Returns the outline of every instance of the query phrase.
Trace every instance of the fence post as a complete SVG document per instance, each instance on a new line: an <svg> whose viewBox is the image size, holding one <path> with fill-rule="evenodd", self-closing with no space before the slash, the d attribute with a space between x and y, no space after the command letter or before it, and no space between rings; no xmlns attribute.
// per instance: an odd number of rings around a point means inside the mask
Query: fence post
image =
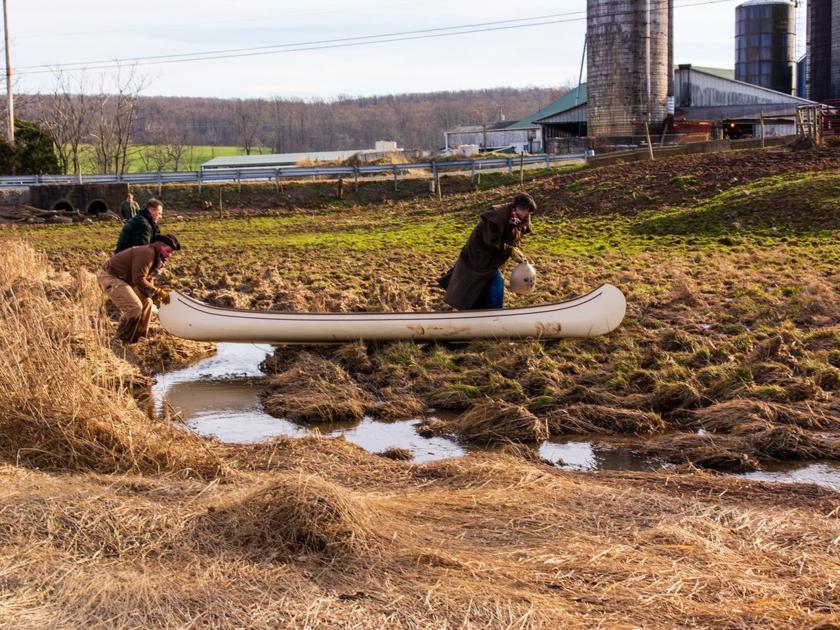
<svg viewBox="0 0 840 630"><path fill-rule="evenodd" d="M765 122L764 113L763 109L760 113L760 122L761 144L761 148L765 148Z"/></svg>
<svg viewBox="0 0 840 630"><path fill-rule="evenodd" d="M354 178L354 192L357 193L358 191L358 187L359 169L356 165L353 168L354 174L353 172Z"/></svg>
<svg viewBox="0 0 840 630"><path fill-rule="evenodd" d="M158 189L158 197L162 197L162 173L158 171L157 175Z"/></svg>
<svg viewBox="0 0 840 630"><path fill-rule="evenodd" d="M645 133L649 151L649 157L650 161L654 161L655 157L654 158L654 153L651 141L649 126L646 120L645 122Z"/></svg>
<svg viewBox="0 0 840 630"><path fill-rule="evenodd" d="M394 187L394 191L398 191L398 173L396 165L394 165L393 168Z"/></svg>
<svg viewBox="0 0 840 630"><path fill-rule="evenodd" d="M471 181L473 184L475 180L476 164L475 160L471 160Z"/></svg>
<svg viewBox="0 0 840 630"><path fill-rule="evenodd" d="M550 169L551 166L550 161L550 157L548 153L547 152L545 156L546 168L549 169Z"/></svg>
<svg viewBox="0 0 840 630"><path fill-rule="evenodd" d="M511 177L513 173L512 158L508 158L508 173Z"/></svg>
<svg viewBox="0 0 840 630"><path fill-rule="evenodd" d="M237 192L241 192L241 171L237 170L236 175L237 188Z"/></svg>
<svg viewBox="0 0 840 630"><path fill-rule="evenodd" d="M203 182L203 174L202 170L197 172L198 192L200 193L202 192Z"/></svg>

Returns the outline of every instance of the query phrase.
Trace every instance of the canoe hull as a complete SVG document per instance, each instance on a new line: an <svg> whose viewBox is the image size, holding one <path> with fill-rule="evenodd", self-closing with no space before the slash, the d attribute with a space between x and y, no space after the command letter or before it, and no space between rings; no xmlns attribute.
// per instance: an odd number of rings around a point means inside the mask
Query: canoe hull
<svg viewBox="0 0 840 630"><path fill-rule="evenodd" d="M159 315L162 327L173 336L199 341L272 343L310 343L389 340L467 340L483 338L563 338L586 337L607 334L619 326L625 316L626 302L621 290L607 284L590 293L570 301L535 307L478 311L398 313L300 313L244 310L212 306L174 291L170 291L170 302L160 308Z"/></svg>

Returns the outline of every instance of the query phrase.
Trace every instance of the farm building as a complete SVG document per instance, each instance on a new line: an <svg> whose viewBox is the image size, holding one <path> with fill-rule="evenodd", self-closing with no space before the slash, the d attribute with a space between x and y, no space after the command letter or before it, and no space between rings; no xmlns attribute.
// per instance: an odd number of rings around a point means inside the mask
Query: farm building
<svg viewBox="0 0 840 630"><path fill-rule="evenodd" d="M668 135L685 134L696 140L720 137L739 137L755 135L763 117L765 121L765 136L791 135L795 133L795 120L797 106L814 104L805 99L735 80L733 70L705 68L687 64L678 66L674 75L675 97L675 112L672 125L667 129ZM578 100L566 99L556 112L533 120L541 127L547 151L553 153L574 151L580 144L580 136L587 136L589 115L587 85L583 83L580 90L581 96ZM624 140L629 144L642 143L643 137L627 136Z"/></svg>
<svg viewBox="0 0 840 630"><path fill-rule="evenodd" d="M504 149L512 147L518 152L537 153L544 152L545 144L542 126L535 121L566 110L579 101L585 103L585 84L582 91L572 90L527 117L517 121L503 121L487 125L462 125L444 133L446 149L452 149L462 145L475 145L484 150ZM582 133L576 135L585 135L585 125Z"/></svg>
<svg viewBox="0 0 840 630"><path fill-rule="evenodd" d="M444 132L444 150L454 149L460 146L469 145L477 146L482 150L498 150L513 147L519 152L537 152L541 150L541 142L538 136L540 131L537 125L515 127L518 121L501 121L484 125L460 125Z"/></svg>

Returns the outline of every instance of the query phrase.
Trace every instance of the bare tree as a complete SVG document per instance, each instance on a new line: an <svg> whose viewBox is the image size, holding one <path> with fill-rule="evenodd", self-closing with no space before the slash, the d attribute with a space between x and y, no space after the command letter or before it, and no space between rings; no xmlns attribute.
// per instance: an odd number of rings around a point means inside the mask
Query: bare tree
<svg viewBox="0 0 840 630"><path fill-rule="evenodd" d="M168 125L158 122L153 122L146 125L144 129L144 134L148 142L140 147L139 154L143 169L150 172L177 171L182 167L182 163L187 157L192 148L187 142L187 131L174 129Z"/></svg>
<svg viewBox="0 0 840 630"><path fill-rule="evenodd" d="M260 100L244 101L241 99L237 99L236 104L235 121L241 145L245 151L246 155L250 155L254 147L265 117L265 102Z"/></svg>
<svg viewBox="0 0 840 630"><path fill-rule="evenodd" d="M128 165L128 153L132 137L132 129L136 118L139 96L147 83L147 79L136 72L136 65L126 68L119 66L111 77L103 75L100 82L100 93L94 98L96 115L92 135L96 163L99 171L103 173L124 173ZM106 88L109 80L114 82L115 92L109 94Z"/></svg>
<svg viewBox="0 0 840 630"><path fill-rule="evenodd" d="M66 174L72 172L79 176L82 169L82 148L89 136L94 103L86 94L88 87L88 80L84 73L73 75L64 73L60 70L55 70L55 86L50 97L39 100L37 109L34 103L25 105L24 110L45 127L52 138L62 171Z"/></svg>

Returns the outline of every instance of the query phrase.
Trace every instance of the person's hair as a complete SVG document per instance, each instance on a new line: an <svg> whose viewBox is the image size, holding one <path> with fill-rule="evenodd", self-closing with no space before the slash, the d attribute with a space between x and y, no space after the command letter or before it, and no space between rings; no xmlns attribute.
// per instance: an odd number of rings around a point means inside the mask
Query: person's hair
<svg viewBox="0 0 840 630"><path fill-rule="evenodd" d="M144 208L148 210L154 207L163 207L163 203L159 200L156 198L152 198L147 201L147 202Z"/></svg>
<svg viewBox="0 0 840 630"><path fill-rule="evenodd" d="M522 192L517 194L513 197L512 204L514 208L528 209L531 212L536 212L537 208L537 205L533 198L530 194Z"/></svg>

